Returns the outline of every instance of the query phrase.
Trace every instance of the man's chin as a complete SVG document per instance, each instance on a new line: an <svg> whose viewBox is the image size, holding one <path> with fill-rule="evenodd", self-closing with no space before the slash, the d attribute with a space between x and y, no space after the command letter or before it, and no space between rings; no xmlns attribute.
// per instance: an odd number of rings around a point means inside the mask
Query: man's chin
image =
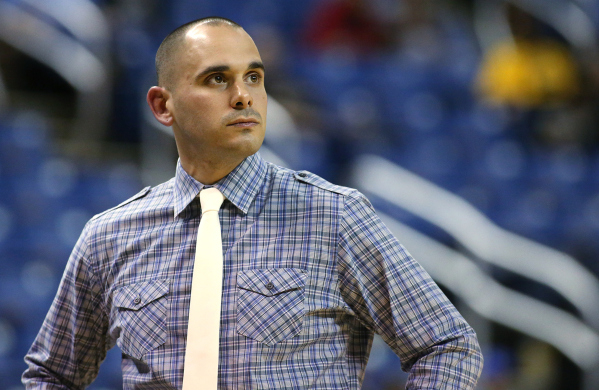
<svg viewBox="0 0 599 390"><path fill-rule="evenodd" d="M236 155L240 158L244 159L254 154L259 150L263 143L263 140L257 141L259 140L254 140L250 141L245 139L245 142L241 142L231 145L230 152Z"/></svg>

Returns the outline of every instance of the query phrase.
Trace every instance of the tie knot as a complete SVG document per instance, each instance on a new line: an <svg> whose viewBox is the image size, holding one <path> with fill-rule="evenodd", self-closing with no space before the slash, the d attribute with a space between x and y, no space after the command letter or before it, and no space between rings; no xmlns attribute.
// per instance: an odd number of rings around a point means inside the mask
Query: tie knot
<svg viewBox="0 0 599 390"><path fill-rule="evenodd" d="M199 195L201 204L202 214L208 211L219 211L220 207L224 200L224 195L216 188L212 187L205 189L201 190Z"/></svg>

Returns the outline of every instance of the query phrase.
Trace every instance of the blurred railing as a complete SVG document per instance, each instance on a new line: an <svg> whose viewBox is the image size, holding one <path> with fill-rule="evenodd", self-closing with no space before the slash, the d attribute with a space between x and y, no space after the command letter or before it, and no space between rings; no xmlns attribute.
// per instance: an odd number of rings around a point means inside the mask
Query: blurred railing
<svg viewBox="0 0 599 390"><path fill-rule="evenodd" d="M597 54L598 44L597 31L592 20L587 14L581 1L563 0L487 0L475 2L474 22L475 30L482 47L485 51L497 40L510 40L512 36L505 7L506 4L512 4L520 8L536 18L553 27L570 43L575 50L586 55Z"/></svg>
<svg viewBox="0 0 599 390"><path fill-rule="evenodd" d="M429 222L448 233L479 261L505 269L550 287L559 293L578 309L585 322L567 312L504 287L495 281L470 259L387 218L387 222L404 242L415 241L409 246L422 252L415 252L418 260L432 265L426 268L434 277L463 299L471 308L486 318L508 326L553 345L582 369L586 374L586 385L589 390L599 388L596 372L599 365L599 282L593 274L568 255L502 229L461 198L410 172L382 158L375 156L362 156L355 164L353 176L355 185L367 194L376 196Z"/></svg>
<svg viewBox="0 0 599 390"><path fill-rule="evenodd" d="M515 329L543 341L555 347L581 368L588 369L595 367L599 358L599 335L593 329L571 314L501 285L480 268L475 262L463 254L444 245L384 214L379 212L380 217L397 238L398 236L418 261L437 282L442 284L480 315L499 324Z"/></svg>
<svg viewBox="0 0 599 390"><path fill-rule="evenodd" d="M108 23L102 11L90 0L15 0L11 1L0 0L0 39L52 69L73 87L77 95L77 107L72 126L72 140L86 142L99 140L108 127L108 115L110 107L110 79L109 43L110 39Z"/></svg>

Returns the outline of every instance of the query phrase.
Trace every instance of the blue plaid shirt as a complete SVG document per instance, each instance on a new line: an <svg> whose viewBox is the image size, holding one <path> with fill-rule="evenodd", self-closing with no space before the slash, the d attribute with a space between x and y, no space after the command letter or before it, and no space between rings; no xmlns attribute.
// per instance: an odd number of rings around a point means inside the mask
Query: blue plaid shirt
<svg viewBox="0 0 599 390"><path fill-rule="evenodd" d="M474 389L483 362L474 332L431 279L383 225L367 199L359 191L331 184L309 172L296 172L267 163L256 153L215 185L227 197L219 213L221 223L224 261L219 374L219 389L360 389L374 333L378 333L401 359L403 369L410 371L408 389ZM164 184L144 190L126 202L89 220L71 255L54 302L25 360L29 365L22 378L28 388L81 389L93 381L108 350L117 344L123 352L122 370L125 389L181 389L196 235L201 215L198 193L204 186L187 174L179 163L175 177Z"/></svg>

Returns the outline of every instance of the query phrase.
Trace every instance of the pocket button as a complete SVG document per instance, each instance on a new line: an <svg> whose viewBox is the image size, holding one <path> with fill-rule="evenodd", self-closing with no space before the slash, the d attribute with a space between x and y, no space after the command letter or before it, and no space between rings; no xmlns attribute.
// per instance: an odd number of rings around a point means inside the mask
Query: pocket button
<svg viewBox="0 0 599 390"><path fill-rule="evenodd" d="M140 303L141 301L141 299L138 295L134 300L134 304L136 305Z"/></svg>
<svg viewBox="0 0 599 390"><path fill-rule="evenodd" d="M274 284L271 282L269 282L266 286L266 287L268 290L272 290L274 288Z"/></svg>

